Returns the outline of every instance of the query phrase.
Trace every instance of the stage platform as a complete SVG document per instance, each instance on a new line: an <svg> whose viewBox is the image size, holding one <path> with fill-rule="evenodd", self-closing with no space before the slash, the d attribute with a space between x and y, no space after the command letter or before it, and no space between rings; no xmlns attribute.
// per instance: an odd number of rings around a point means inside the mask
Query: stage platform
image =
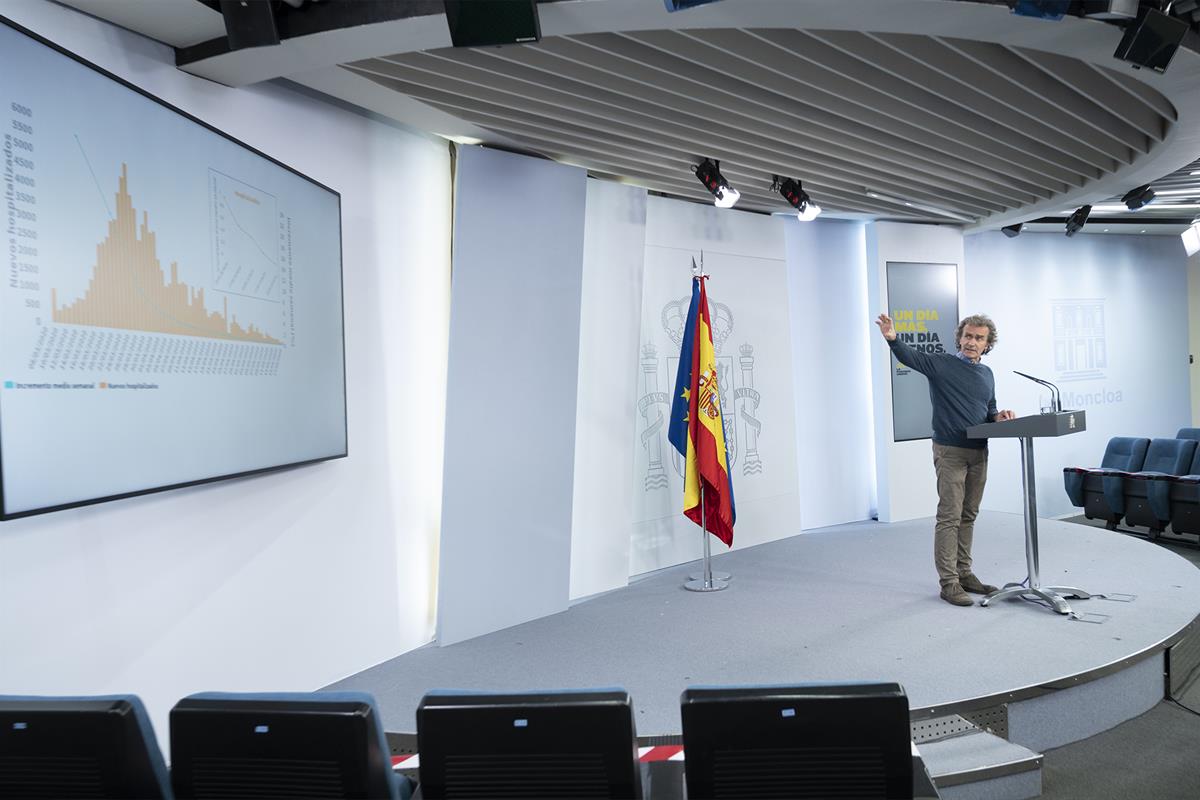
<svg viewBox="0 0 1200 800"><path fill-rule="evenodd" d="M624 588L581 601L564 612L444 648L430 644L327 687L370 691L377 699L388 731L413 732L416 706L429 689L512 690L614 686L626 688L633 698L638 734L649 743L671 742L680 732L679 695L687 685L879 680L901 682L909 697L916 739L944 797L975 796L968 785L989 781L988 797L1034 797L1040 790L1040 752L1100 732L1149 709L1163 697L1165 654L1170 646L1188 640L1200 608L1200 569L1164 548L1100 528L1039 519L1041 584L1075 586L1091 593L1134 596L1133 601L1071 600L1072 607L1097 622L1079 622L1022 599L962 608L941 601L932 560L932 519L890 524L863 522L822 529L714 558L714 567L733 574L731 587L719 593L690 593L681 587L694 562L643 576ZM1001 585L1026 578L1022 516L984 511L976 522L975 571L986 582Z"/></svg>

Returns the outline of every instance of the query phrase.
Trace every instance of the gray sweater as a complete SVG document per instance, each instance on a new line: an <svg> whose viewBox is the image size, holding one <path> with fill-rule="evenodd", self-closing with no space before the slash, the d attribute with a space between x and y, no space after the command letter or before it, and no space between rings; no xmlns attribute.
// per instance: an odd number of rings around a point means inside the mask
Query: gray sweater
<svg viewBox="0 0 1200 800"><path fill-rule="evenodd" d="M981 363L973 363L954 354L944 353L926 353L913 348L897 339L888 343L891 350L901 363L927 376L932 407L933 441L942 445L979 449L987 447L987 439L968 439L965 434L967 427L996 420L997 408L994 391L994 378L991 369Z"/></svg>

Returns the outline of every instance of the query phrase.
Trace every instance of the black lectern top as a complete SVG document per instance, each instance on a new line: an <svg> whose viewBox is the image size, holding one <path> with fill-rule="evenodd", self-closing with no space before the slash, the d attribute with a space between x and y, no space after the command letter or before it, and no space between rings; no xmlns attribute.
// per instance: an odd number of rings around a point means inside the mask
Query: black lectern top
<svg viewBox="0 0 1200 800"><path fill-rule="evenodd" d="M982 438L1057 437L1081 432L1086 429L1086 411L1076 410L1026 416L1008 420L971 426L966 431L967 438Z"/></svg>

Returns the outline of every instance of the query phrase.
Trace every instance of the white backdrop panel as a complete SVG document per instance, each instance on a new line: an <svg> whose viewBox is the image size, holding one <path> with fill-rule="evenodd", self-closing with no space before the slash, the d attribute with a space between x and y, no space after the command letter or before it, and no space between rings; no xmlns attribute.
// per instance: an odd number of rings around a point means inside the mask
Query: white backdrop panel
<svg viewBox="0 0 1200 800"><path fill-rule="evenodd" d="M869 518L874 507L874 463L869 338L875 330L868 312L864 225L857 223L825 220L802 224L792 216L783 219L786 235L796 405L799 488L806 530Z"/></svg>
<svg viewBox="0 0 1200 800"><path fill-rule="evenodd" d="M496 150L462 146L457 160L455 224L438 617L438 640L446 645L566 609L569 593L573 479L586 178L584 170ZM504 187L504 202L496 202L497 187Z"/></svg>
<svg viewBox="0 0 1200 800"><path fill-rule="evenodd" d="M1027 233L1013 240L993 231L965 237L966 288L962 311L989 313L997 323L999 339L995 351L984 358L995 374L998 405L1021 415L1039 413L1040 386L1012 373L1014 368L1060 385L1064 407L1087 410L1087 429L1084 433L1034 442L1039 516L1047 517L1078 513L1065 494L1062 476L1063 466L1098 466L1108 439L1114 436L1173 437L1178 428L1190 425L1187 262L1178 237L1081 234L1069 239L1057 234ZM988 485L982 508L1016 512L1021 508L1019 451L1015 440L991 442Z"/></svg>
<svg viewBox="0 0 1200 800"><path fill-rule="evenodd" d="M630 437L635 428L636 407L614 399L635 396L639 378L638 357L647 193L646 189L603 180L588 180L584 237L582 302L580 314L580 355L571 554L570 598L575 599L622 586L628 583L632 529L633 486L623 479L631 465Z"/></svg>
<svg viewBox="0 0 1200 800"><path fill-rule="evenodd" d="M699 528L682 516L682 459L666 440L668 414L675 381L681 332L690 299L691 259L703 257L706 271L712 275L708 288L737 510L735 548L748 546L801 532L796 468L794 402L783 225L780 219L651 196L648 202L641 335L642 343L633 489L635 523L630 570L633 575L699 558L702 549Z"/></svg>
<svg viewBox="0 0 1200 800"><path fill-rule="evenodd" d="M891 362L890 349L871 321L871 358L877 468L878 514L881 522L894 522L934 515L937 503L936 485L932 461L932 445L929 439L895 442L893 436L891 385L889 373ZM958 263L960 294L963 286L962 232L956 227L885 222L877 222L867 225L867 257L869 314L870 321L887 308L886 262ZM962 313L971 313L961 304Z"/></svg>

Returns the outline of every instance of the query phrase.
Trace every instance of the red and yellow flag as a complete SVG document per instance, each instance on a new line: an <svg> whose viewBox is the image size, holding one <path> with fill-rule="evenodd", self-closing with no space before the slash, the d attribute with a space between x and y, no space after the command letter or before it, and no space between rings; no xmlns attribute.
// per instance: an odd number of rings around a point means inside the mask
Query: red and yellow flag
<svg viewBox="0 0 1200 800"><path fill-rule="evenodd" d="M732 546L735 511L724 432L717 366L704 278L700 276L696 280L698 287L698 302L695 313L689 315L690 330L685 331L681 357L685 359L690 355L689 376L684 383L685 365L681 363L676 394L687 403L685 469L684 514L698 525L702 524L728 546ZM701 501L702 493L704 507L702 516Z"/></svg>

